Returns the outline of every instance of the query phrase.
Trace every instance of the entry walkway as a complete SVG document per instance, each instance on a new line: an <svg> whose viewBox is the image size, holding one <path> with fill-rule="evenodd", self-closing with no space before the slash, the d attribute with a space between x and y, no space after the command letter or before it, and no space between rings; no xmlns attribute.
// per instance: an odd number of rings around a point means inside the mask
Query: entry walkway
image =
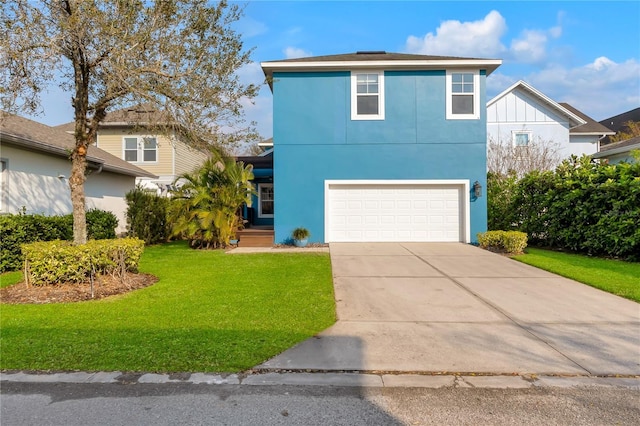
<svg viewBox="0 0 640 426"><path fill-rule="evenodd" d="M583 376L640 375L640 305L636 303L466 244L453 243L342 243L330 245L338 320L332 327L257 367L257 370L342 371L439 374L447 373L570 375Z"/></svg>

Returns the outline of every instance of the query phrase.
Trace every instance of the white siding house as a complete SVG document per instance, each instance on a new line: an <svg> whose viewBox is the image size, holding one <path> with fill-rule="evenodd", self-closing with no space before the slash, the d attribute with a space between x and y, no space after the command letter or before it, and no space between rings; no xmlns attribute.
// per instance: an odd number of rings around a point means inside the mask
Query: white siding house
<svg viewBox="0 0 640 426"><path fill-rule="evenodd" d="M523 81L519 81L492 99L487 104L487 133L488 141L510 143L516 146L525 146L536 141L554 142L558 145L560 158L564 159L572 155L580 156L584 154L591 155L599 151L599 142L604 136L615 134L611 130L600 124L568 104L556 102Z"/></svg>
<svg viewBox="0 0 640 426"><path fill-rule="evenodd" d="M71 170L69 155L75 144L74 137L65 132L37 122L3 112L0 118L0 158L1 166L0 197L0 213L15 213L24 212L31 214L58 215L72 213L71 197L68 181ZM154 177L154 175L115 157L91 145L88 151L88 170L85 185L86 205L87 209L96 208L113 212L120 221L116 233L126 232L126 192L134 188L137 177Z"/></svg>

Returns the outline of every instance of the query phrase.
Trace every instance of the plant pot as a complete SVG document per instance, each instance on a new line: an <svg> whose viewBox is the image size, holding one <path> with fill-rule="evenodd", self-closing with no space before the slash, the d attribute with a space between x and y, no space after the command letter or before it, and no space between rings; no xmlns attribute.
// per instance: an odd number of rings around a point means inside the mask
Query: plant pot
<svg viewBox="0 0 640 426"><path fill-rule="evenodd" d="M230 239L229 242L232 245L238 245L239 241L238 239Z"/></svg>
<svg viewBox="0 0 640 426"><path fill-rule="evenodd" d="M308 241L308 239L298 240L299 239L294 239L294 245L297 247L304 247L307 245Z"/></svg>

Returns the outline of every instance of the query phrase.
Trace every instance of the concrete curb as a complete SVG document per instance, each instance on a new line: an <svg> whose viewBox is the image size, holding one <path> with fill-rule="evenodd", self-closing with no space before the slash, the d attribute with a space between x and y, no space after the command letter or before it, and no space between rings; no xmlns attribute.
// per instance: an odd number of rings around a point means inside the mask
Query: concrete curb
<svg viewBox="0 0 640 426"><path fill-rule="evenodd" d="M445 374L441 375L350 373L317 373L271 372L260 374L239 375L235 374L226 375L202 373L164 374L146 373L142 374L114 372L33 373L19 371L0 373L0 380L4 382L37 383L150 384L190 384L268 386L286 385L352 387L425 388L490 388L503 389L597 387L612 387L640 391L640 377L548 376L482 375L467 375Z"/></svg>

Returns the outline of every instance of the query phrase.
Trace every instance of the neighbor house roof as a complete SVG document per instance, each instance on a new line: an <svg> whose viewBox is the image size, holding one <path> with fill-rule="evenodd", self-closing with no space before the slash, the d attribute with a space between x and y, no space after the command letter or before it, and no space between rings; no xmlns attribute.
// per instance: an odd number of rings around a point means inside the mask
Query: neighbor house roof
<svg viewBox="0 0 640 426"><path fill-rule="evenodd" d="M116 110L108 113L100 124L101 127L118 126L129 126L136 125L143 126L147 124L154 123L154 124L161 123L165 120L164 115L151 106L146 104L141 104ZM73 132L75 128L75 122L71 122L55 126L56 129L60 129L69 132Z"/></svg>
<svg viewBox="0 0 640 426"><path fill-rule="evenodd" d="M569 104L563 102L559 104L581 118L585 123L570 129L570 134L583 135L611 135L615 134L615 132L603 125L597 122L593 119L575 108Z"/></svg>
<svg viewBox="0 0 640 426"><path fill-rule="evenodd" d="M0 138L2 142L28 148L32 150L43 152L69 159L70 152L75 148L75 138L64 129L51 127L16 115L0 111ZM158 177L123 160L97 147L89 145L87 155L87 159L92 167L115 173L138 177Z"/></svg>
<svg viewBox="0 0 640 426"><path fill-rule="evenodd" d="M596 153L591 156L594 158L602 158L617 154L629 152L636 149L640 149L640 136L618 142L611 143L600 148L600 152Z"/></svg>
<svg viewBox="0 0 640 426"><path fill-rule="evenodd" d="M613 131L618 132L624 128L626 123L630 121L640 121L640 107L639 107L605 119L600 121L599 123L607 127ZM609 138L607 135L601 142L601 147L609 143Z"/></svg>
<svg viewBox="0 0 640 426"><path fill-rule="evenodd" d="M322 71L362 69L409 70L465 68L476 68L485 69L487 76L503 63L500 59L465 58L450 56L439 56L393 53L381 51L363 51L352 53L309 57L262 62L261 66L265 75L270 81L274 71Z"/></svg>

